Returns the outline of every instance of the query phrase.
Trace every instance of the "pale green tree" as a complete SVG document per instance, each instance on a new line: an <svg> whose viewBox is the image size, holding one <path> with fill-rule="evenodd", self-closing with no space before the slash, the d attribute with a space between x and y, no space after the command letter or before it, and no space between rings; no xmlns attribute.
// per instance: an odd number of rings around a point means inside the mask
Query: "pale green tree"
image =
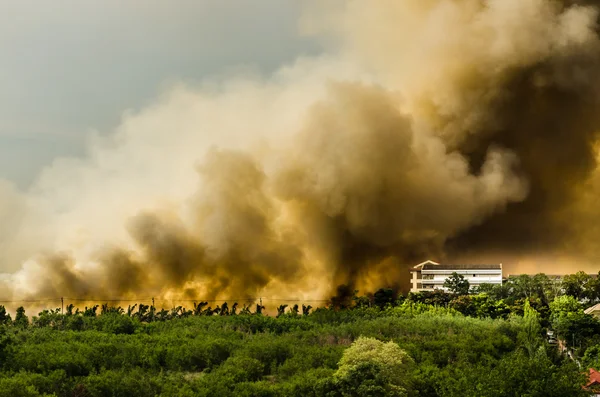
<svg viewBox="0 0 600 397"><path fill-rule="evenodd" d="M380 341L374 338L359 337L344 353L339 363L339 367L334 376L341 381L355 377L356 373L367 366L370 368L375 368L377 373L377 378L381 380L388 392L386 395L401 396L406 396L409 392L411 382L409 372L414 362L410 356L395 343L390 341L386 343Z"/></svg>

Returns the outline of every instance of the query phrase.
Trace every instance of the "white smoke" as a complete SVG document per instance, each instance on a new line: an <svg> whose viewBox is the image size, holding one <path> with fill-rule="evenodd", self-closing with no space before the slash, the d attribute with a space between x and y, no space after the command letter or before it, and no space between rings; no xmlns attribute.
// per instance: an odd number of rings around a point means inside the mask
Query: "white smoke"
<svg viewBox="0 0 600 397"><path fill-rule="evenodd" d="M513 100L505 85L516 72L547 61L552 68L535 76L536 84L558 84L574 88L596 79L590 70L566 68L572 57L584 58L599 47L595 31L596 7L562 7L559 2L547 0L417 0L371 2L356 0L340 4L333 14L322 10L305 20L312 30L335 34L340 47L323 57L299 60L265 79L243 77L207 83L200 87L175 86L149 107L125 114L121 124L109 137L91 137L84 159L59 159L42 172L30 191L20 192L0 186L1 247L11 247L0 259L0 268L10 272L23 265L10 280L13 296L76 293L88 296L101 293L134 294L147 291L178 296L192 289L197 296L226 296L238 291L249 294L270 291L321 297L337 283L360 283L359 278L391 257L402 261L419 254L443 252L446 241L527 196L527 177L517 173L522 159L508 148L486 145L483 165L475 172L458 148L469 136L490 134L502 127L495 105Z"/></svg>

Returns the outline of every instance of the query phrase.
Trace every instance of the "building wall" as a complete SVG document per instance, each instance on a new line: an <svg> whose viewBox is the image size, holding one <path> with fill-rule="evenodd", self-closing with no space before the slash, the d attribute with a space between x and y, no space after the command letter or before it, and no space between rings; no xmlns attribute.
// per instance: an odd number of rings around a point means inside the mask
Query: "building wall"
<svg viewBox="0 0 600 397"><path fill-rule="evenodd" d="M412 271L412 285L411 292L417 292L417 291L438 289L447 290L443 285L446 279L451 276L454 272L463 276L469 282L471 287L478 287L481 283L502 285L502 269L451 269L429 269L427 270L420 270Z"/></svg>

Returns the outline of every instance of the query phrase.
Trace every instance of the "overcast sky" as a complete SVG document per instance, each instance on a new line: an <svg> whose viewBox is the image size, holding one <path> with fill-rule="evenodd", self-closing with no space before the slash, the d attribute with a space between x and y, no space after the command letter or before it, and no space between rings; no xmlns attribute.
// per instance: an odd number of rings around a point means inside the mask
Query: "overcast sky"
<svg viewBox="0 0 600 397"><path fill-rule="evenodd" d="M265 74L300 55L317 53L318 47L314 42L297 34L297 21L300 11L296 0L52 0L1 0L0 5L0 173L0 178L7 178L25 189L41 168L58 156L78 156L82 154L84 137L91 129L105 133L115 126L124 110L140 108L153 99L168 82L179 80L198 81L239 65L254 66Z"/></svg>

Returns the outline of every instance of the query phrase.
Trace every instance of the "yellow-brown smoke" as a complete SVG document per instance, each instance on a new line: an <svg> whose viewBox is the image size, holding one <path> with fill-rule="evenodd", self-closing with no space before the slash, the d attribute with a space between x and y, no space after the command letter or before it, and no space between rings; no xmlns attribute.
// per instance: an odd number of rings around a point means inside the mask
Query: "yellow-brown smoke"
<svg viewBox="0 0 600 397"><path fill-rule="evenodd" d="M332 48L328 55L296 61L265 80L243 76L203 87L175 87L151 107L125 116L122 125L108 138L91 138L86 159L61 159L43 172L32 190L24 193L0 184L0 198L4 202L1 265L14 274L6 277L6 294L13 298L38 296L119 297L150 296L220 298L263 296L323 297L342 283L362 287L403 284L408 278L407 265L430 256L459 260L530 261L537 256L580 264L583 270L595 268L598 211L594 203L600 188L596 149L599 127L600 42L597 29L599 1L517 0L353 0L312 4L302 21L304 30L324 37ZM554 273L554 262L539 270Z"/></svg>

